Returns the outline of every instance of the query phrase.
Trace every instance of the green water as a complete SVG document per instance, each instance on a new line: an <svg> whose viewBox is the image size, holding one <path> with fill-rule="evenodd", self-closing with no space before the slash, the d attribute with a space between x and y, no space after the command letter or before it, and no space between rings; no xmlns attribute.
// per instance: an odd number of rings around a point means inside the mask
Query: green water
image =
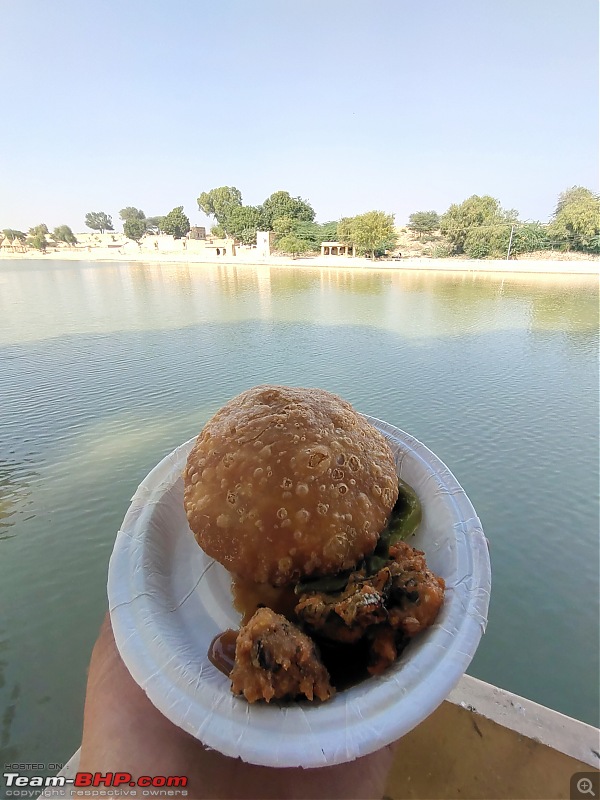
<svg viewBox="0 0 600 800"><path fill-rule="evenodd" d="M488 631L469 670L471 674L593 724L598 724L598 294L594 278L518 279L400 272L66 262L0 261L0 739L2 761L62 762L79 746L87 661L106 605L106 567L116 533L135 488L152 466L174 447L192 436L222 403L245 388L264 382L319 386L341 394L362 411L384 419L421 439L450 467L469 494L490 541L493 585Z"/></svg>

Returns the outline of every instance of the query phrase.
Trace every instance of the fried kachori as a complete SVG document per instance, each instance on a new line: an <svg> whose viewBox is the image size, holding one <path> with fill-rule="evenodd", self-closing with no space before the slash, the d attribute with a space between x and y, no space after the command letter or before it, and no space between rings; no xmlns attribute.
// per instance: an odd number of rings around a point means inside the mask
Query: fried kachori
<svg viewBox="0 0 600 800"><path fill-rule="evenodd" d="M189 525L202 549L242 579L279 586L289 585L304 577L334 574L350 568L373 550L398 496L398 482L393 455L385 437L341 398L324 390L260 385L237 396L220 409L204 427L189 456L184 474L184 503Z"/></svg>

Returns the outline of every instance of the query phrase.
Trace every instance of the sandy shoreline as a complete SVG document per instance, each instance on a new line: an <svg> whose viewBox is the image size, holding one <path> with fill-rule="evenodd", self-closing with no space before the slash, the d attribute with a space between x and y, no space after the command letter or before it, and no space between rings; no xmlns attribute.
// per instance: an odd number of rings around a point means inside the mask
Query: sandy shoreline
<svg viewBox="0 0 600 800"><path fill-rule="evenodd" d="M598 276L600 272L600 260L585 259L563 260L487 260L404 258L400 261L377 261L374 266L367 258L327 257L301 258L294 259L274 256L263 259L246 255L207 260L193 253L160 251L153 252L114 248L94 248L89 251L81 249L62 249L44 254L28 251L24 253L0 253L0 261L52 261L57 260L95 262L165 263L216 266L299 268L326 268L370 271L430 271L450 273L480 273L498 275L505 277L512 275L589 275Z"/></svg>

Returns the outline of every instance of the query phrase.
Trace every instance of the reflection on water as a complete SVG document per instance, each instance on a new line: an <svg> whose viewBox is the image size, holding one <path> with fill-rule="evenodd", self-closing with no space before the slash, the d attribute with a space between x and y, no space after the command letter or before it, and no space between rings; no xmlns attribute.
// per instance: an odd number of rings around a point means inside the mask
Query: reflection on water
<svg viewBox="0 0 600 800"><path fill-rule="evenodd" d="M6 529L15 524L17 514L26 514L28 503L30 480L36 477L35 473L28 467L9 461L0 459L0 539L6 538L10 535Z"/></svg>
<svg viewBox="0 0 600 800"><path fill-rule="evenodd" d="M301 268L297 269L175 264L97 264L82 268L72 263L17 262L16 267L5 261L0 267L0 344L23 342L72 333L159 330L212 321L271 320L309 320L317 324L346 324L351 311L356 324L373 324L412 337L450 336L516 327L534 330L595 330L598 315L597 280L592 276L525 276L503 280L487 275Z"/></svg>
<svg viewBox="0 0 600 800"><path fill-rule="evenodd" d="M491 543L494 583L488 631L469 671L473 674L596 725L598 652L597 617L598 510L597 283L592 277L508 278L475 275L302 268L296 269L173 264L103 264L3 261L0 265L0 598L6 627L0 647L0 704L3 752L26 761L63 761L78 747L87 660L106 604L106 569L114 538L136 485L163 455L195 433L223 402L249 386L268 382L320 386L340 393L363 411L385 419L422 439L451 467L472 498ZM572 575L586 591L586 602L573 589Z"/></svg>

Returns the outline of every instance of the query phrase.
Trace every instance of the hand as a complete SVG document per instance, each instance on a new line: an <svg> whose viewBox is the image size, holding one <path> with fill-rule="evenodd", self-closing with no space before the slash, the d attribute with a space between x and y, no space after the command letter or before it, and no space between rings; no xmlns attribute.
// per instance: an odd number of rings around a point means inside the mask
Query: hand
<svg viewBox="0 0 600 800"><path fill-rule="evenodd" d="M80 771L105 773L118 771L129 772L136 780L140 775L188 776L187 800L294 800L318 800L360 800L381 798L393 757L393 746L346 764L316 769L285 768L279 769L251 765L207 749L196 739L172 723L158 711L130 675L117 650L109 618L107 613L93 651L89 669L85 706Z"/></svg>

